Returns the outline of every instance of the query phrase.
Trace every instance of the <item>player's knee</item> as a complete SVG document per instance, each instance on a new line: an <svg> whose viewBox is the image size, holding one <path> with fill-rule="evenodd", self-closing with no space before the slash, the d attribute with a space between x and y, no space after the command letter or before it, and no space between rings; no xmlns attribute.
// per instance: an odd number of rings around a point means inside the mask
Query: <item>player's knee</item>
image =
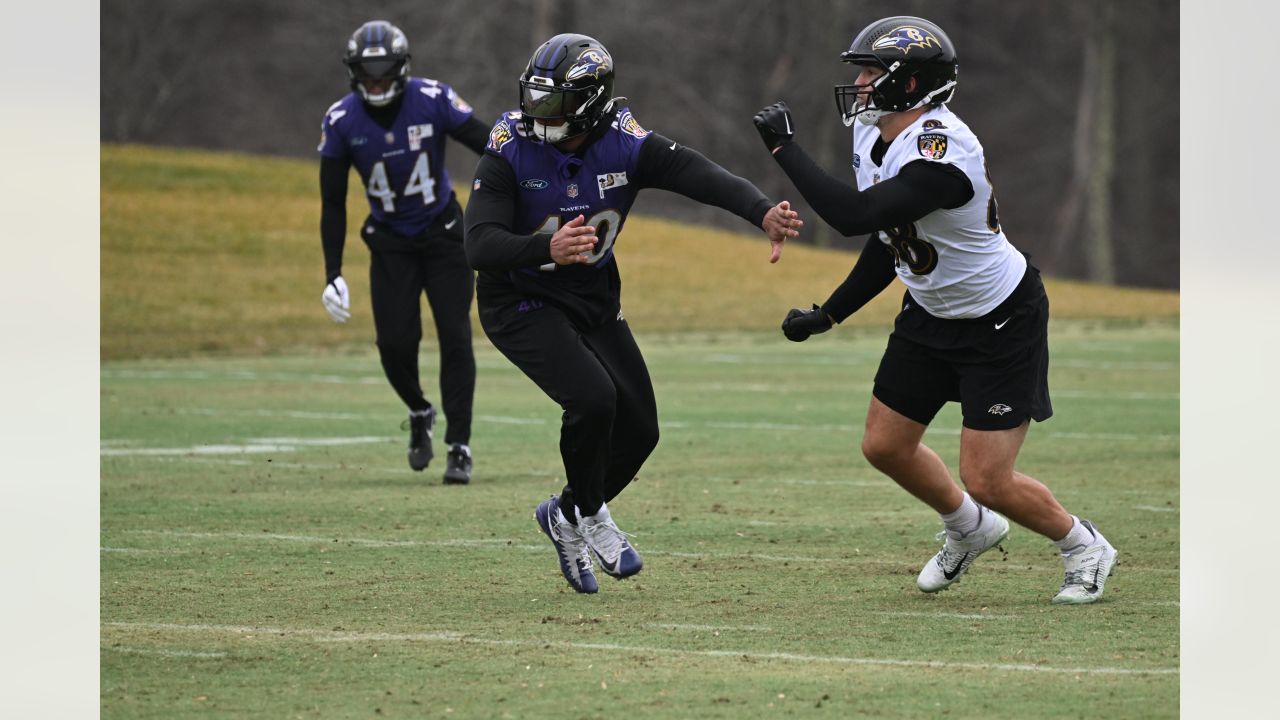
<svg viewBox="0 0 1280 720"><path fill-rule="evenodd" d="M587 392L567 403L565 408L567 412L576 417L581 422L607 427L612 425L616 411L616 394L612 388L602 389L592 392Z"/></svg>
<svg viewBox="0 0 1280 720"><path fill-rule="evenodd" d="M659 428L655 417L652 422L643 423L635 432L634 441L637 447L643 451L643 455L647 457L656 447L659 441Z"/></svg>
<svg viewBox="0 0 1280 720"><path fill-rule="evenodd" d="M868 432L863 438L861 448L863 455L874 467L881 468L891 465L911 452L911 448L905 448L883 436Z"/></svg>
<svg viewBox="0 0 1280 720"><path fill-rule="evenodd" d="M407 338L402 340L389 341L379 340L376 344L384 366L390 364L398 366L408 363L416 363L418 354L418 342L409 342Z"/></svg>
<svg viewBox="0 0 1280 720"><path fill-rule="evenodd" d="M437 325L437 336L442 352L461 353L471 354L472 348L472 339L468 320L466 325Z"/></svg>
<svg viewBox="0 0 1280 720"><path fill-rule="evenodd" d="M961 466L961 480L970 496L980 504L990 506L998 506L1011 478L1011 473L1003 473L993 468L977 467L967 467Z"/></svg>
<svg viewBox="0 0 1280 720"><path fill-rule="evenodd" d="M411 353L416 357L421 339L421 332L417 333L408 333L401 335L379 333L376 341L376 345L381 353L393 355Z"/></svg>

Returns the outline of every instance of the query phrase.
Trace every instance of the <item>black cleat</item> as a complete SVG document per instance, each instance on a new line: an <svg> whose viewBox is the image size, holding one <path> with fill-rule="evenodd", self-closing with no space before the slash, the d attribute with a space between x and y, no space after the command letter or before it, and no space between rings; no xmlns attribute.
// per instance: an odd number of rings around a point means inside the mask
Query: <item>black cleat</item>
<svg viewBox="0 0 1280 720"><path fill-rule="evenodd" d="M473 462L468 445L460 443L454 443L448 452L446 459L447 463L443 478L444 484L464 485L470 482Z"/></svg>
<svg viewBox="0 0 1280 720"><path fill-rule="evenodd" d="M410 436L408 450L408 461L411 468L415 471L422 471L427 467L433 457L432 440L432 428L434 423L435 413L434 408L428 408L424 413L410 413L408 423Z"/></svg>

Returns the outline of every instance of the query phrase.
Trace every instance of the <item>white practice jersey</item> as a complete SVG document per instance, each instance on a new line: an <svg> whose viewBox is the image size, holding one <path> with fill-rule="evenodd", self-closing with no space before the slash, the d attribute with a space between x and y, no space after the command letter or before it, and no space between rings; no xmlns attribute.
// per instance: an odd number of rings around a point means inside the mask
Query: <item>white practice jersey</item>
<svg viewBox="0 0 1280 720"><path fill-rule="evenodd" d="M1000 229L996 201L985 164L983 148L969 127L944 105L927 111L891 142L879 167L871 159L872 146L880 136L878 128L857 123L853 127L853 163L859 191L895 176L907 164L917 160L950 164L963 171L973 186L973 197L964 205L954 209L939 209L909 225L877 233L895 255L896 271L918 303L933 316L945 319L974 318L986 315L1010 295L1026 272L1026 259L1011 244Z"/></svg>

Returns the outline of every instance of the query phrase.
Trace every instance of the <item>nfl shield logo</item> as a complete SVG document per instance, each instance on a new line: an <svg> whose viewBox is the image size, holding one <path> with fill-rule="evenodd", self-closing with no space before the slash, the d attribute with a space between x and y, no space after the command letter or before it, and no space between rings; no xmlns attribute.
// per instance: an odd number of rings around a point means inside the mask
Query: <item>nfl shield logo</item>
<svg viewBox="0 0 1280 720"><path fill-rule="evenodd" d="M571 183L567 185L566 192L568 197L572 199L578 197L579 192L577 183Z"/></svg>

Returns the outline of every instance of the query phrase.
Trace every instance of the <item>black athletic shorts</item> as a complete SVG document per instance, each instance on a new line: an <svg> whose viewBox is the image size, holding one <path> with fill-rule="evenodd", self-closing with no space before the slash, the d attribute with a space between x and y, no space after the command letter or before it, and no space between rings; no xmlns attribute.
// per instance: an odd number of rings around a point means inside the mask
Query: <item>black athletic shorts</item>
<svg viewBox="0 0 1280 720"><path fill-rule="evenodd" d="M892 410L923 424L929 424L947 401L961 402L964 426L975 430L1002 430L1016 428L1029 418L1040 422L1053 415L1047 380L1049 358L1047 340L1049 304L1038 270L1028 264L1026 273L1011 295L987 315L974 319L940 319L923 310L907 291L875 378L873 395Z"/></svg>

